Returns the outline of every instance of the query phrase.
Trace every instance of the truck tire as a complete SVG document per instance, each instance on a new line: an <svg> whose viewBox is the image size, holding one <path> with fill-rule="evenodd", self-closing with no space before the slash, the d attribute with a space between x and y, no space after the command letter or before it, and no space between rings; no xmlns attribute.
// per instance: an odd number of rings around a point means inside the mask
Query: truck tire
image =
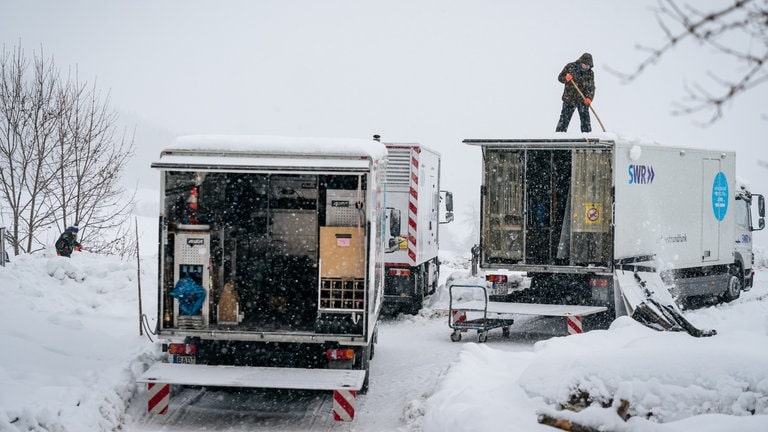
<svg viewBox="0 0 768 432"><path fill-rule="evenodd" d="M427 281L426 273L424 265L422 265L415 271L414 286L414 292L409 305L408 313L412 315L417 315L422 308L425 294L428 289L426 285Z"/></svg>
<svg viewBox="0 0 768 432"><path fill-rule="evenodd" d="M360 360L359 368L365 371L365 376L362 387L358 392L358 394L366 394L369 388L370 362L372 355L373 345L372 341L371 344L363 348L363 351Z"/></svg>
<svg viewBox="0 0 768 432"><path fill-rule="evenodd" d="M429 286L429 290L427 294L430 295L434 294L436 292L439 282L440 266L440 262L436 257L435 259L436 273L437 277L435 278L434 283Z"/></svg>
<svg viewBox="0 0 768 432"><path fill-rule="evenodd" d="M725 291L722 295L722 300L725 302L729 302L739 298L742 284L738 276L731 274L727 287Z"/></svg>

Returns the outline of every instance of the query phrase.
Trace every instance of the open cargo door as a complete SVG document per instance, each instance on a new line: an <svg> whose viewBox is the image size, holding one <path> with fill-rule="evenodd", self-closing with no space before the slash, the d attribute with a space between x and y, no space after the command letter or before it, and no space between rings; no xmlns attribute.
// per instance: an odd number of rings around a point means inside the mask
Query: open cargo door
<svg viewBox="0 0 768 432"><path fill-rule="evenodd" d="M520 261L523 257L523 221L524 215L523 198L524 160L522 151L512 151L504 150L490 150L485 153L485 185L481 194L483 202L482 209L484 213L481 220L483 224L481 228L482 243L485 263L510 263Z"/></svg>
<svg viewBox="0 0 768 432"><path fill-rule="evenodd" d="M505 148L484 150L484 186L482 193L481 241L484 265L510 264L551 265L585 265L594 264L607 266L612 261L612 154L610 149L562 148L547 147L515 149Z"/></svg>
<svg viewBox="0 0 768 432"><path fill-rule="evenodd" d="M564 224L561 239L561 245L565 245L564 237L569 237L567 255L571 264L602 264L610 262L613 253L611 233L612 213L612 172L611 168L612 156L610 152L599 150L574 150L572 158L571 185L569 199L570 207L570 224ZM558 255L563 256L562 247ZM570 227L570 235L566 232Z"/></svg>

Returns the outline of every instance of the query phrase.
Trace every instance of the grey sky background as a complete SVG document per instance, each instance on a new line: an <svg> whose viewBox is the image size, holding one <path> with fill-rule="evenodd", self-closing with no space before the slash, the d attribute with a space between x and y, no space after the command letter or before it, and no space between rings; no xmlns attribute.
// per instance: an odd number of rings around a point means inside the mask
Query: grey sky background
<svg viewBox="0 0 768 432"><path fill-rule="evenodd" d="M636 45L656 46L664 39L651 8L656 1L552 1L362 0L208 1L190 0L158 1L4 1L0 4L0 41L6 51L21 44L29 58L41 49L63 71L77 68L80 78L111 94L111 106L118 111L122 125L136 129L137 156L130 164L127 184L155 189L157 176L148 165L174 135L206 133L254 134L366 138L378 132L385 141L418 142L443 154L443 189L454 190L459 220L445 229L443 244L463 248L471 242L472 211L479 204L480 150L460 143L465 138L508 138L552 135L559 114L562 85L555 79L563 66L585 52L594 54L597 91L593 105L608 131L638 136L665 144L737 151L737 175L749 181L755 192L768 193L768 170L757 163L766 159L765 138L768 132L766 86L758 87L726 108L725 119L708 128L699 125L708 115L675 117L670 114L673 103L682 99L684 86L696 82L713 86L706 73L733 74L739 70L736 63L692 42L681 46L628 86L605 68L631 72L645 56ZM756 243L768 246L768 233L755 233ZM578 131L578 116L574 117L569 131ZM707 0L696 5L724 3ZM600 128L593 117L593 131Z"/></svg>

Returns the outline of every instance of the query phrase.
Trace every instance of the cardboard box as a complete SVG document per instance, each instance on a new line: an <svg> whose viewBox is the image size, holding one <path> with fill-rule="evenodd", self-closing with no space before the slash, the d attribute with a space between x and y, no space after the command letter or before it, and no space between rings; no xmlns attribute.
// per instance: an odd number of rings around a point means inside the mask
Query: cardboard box
<svg viewBox="0 0 768 432"><path fill-rule="evenodd" d="M350 227L320 227L320 244L321 278L365 278L365 259L366 255L364 237L364 228Z"/></svg>

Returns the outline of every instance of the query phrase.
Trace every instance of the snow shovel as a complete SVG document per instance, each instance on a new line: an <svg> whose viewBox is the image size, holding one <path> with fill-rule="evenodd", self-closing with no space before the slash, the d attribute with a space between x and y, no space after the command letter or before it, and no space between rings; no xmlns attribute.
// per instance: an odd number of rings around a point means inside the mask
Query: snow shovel
<svg viewBox="0 0 768 432"><path fill-rule="evenodd" d="M592 104L588 104L589 107L592 112L597 120L603 132L607 132L604 126L596 112L593 107ZM575 88L586 104L586 98L585 96L579 87L573 79L572 79L568 82L572 83Z"/></svg>

